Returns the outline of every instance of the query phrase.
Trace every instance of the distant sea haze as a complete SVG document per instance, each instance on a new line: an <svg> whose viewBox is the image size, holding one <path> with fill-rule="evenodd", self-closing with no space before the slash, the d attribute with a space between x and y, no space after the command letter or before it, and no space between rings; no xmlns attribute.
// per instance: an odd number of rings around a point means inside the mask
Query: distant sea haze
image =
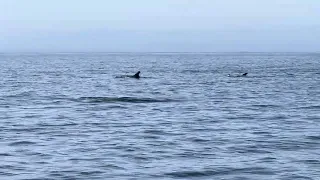
<svg viewBox="0 0 320 180"><path fill-rule="evenodd" d="M308 179L317 180L320 176L320 113L320 53L272 53L226 52L176 53L151 50L147 53L123 52L105 53L70 52L30 53L0 53L0 60L0 128L0 179L12 180L35 179L84 179L235 179L261 180L280 179ZM131 78L137 71L141 71L140 78Z"/></svg>
<svg viewBox="0 0 320 180"><path fill-rule="evenodd" d="M0 52L270 52L320 52L316 34L316 28L306 27L307 28L268 29L270 28L256 29L240 29L230 30L226 29L218 30L145 30L110 30L106 29L90 30L76 30L69 32L33 30L27 33L22 32L18 32L11 34L4 34L0 39ZM314 29L314 33L310 33L310 29Z"/></svg>

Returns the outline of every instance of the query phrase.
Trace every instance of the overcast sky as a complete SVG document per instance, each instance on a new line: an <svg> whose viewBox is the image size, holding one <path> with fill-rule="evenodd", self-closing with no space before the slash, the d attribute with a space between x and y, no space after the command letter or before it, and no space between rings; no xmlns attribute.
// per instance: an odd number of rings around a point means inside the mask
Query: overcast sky
<svg viewBox="0 0 320 180"><path fill-rule="evenodd" d="M297 52L306 51L311 52L320 51L320 0L0 0L0 52L45 51L67 52L74 51L97 51L101 52L116 51L184 51L200 52L257 51L290 51Z"/></svg>

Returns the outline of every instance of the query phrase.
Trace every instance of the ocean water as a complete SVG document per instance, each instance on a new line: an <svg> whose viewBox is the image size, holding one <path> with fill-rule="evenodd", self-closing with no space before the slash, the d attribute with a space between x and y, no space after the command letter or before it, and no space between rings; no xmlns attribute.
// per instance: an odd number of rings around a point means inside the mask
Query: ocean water
<svg viewBox="0 0 320 180"><path fill-rule="evenodd" d="M320 54L314 53L53 53L49 54L33 53L16 54L5 53L0 55L0 179L7 180L117 179L121 180L128 179L190 179L267 180L274 179L285 180L320 180ZM137 70L141 71L141 79L115 77L134 74ZM247 72L247 76L237 76Z"/></svg>

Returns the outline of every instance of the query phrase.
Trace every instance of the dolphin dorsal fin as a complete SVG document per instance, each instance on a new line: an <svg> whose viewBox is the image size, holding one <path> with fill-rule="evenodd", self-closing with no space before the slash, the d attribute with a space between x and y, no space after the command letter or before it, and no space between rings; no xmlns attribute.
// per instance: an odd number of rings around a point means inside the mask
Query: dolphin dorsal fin
<svg viewBox="0 0 320 180"><path fill-rule="evenodd" d="M140 74L139 76L140 72L139 70L133 77L138 78L140 78Z"/></svg>

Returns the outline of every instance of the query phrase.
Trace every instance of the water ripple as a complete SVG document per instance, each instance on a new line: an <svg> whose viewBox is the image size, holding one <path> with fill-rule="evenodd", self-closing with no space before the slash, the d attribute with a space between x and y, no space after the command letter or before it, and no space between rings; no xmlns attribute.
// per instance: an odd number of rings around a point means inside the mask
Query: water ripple
<svg viewBox="0 0 320 180"><path fill-rule="evenodd" d="M150 98L144 98L126 97L82 97L78 100L82 102L95 103L114 103L118 102L135 103L149 103L166 102L177 102L178 100L167 99L163 99L159 98L160 99Z"/></svg>
<svg viewBox="0 0 320 180"><path fill-rule="evenodd" d="M252 167L250 168L224 168L213 170L192 171L176 171L168 173L165 173L165 175L180 178L192 178L196 177L199 178L207 176L211 176L227 174L229 175L236 174L248 174L267 175L272 175L276 174L271 170L266 168L256 167Z"/></svg>
<svg viewBox="0 0 320 180"><path fill-rule="evenodd" d="M0 179L8 180L43 179L102 179L230 179L234 180L305 179L317 180L320 176L320 127L319 123L320 91L318 72L320 68L320 55L316 53L144 53L46 53L14 54L1 54L0 59L0 89ZM143 76L151 78L132 79L114 78L117 74L130 74L142 70ZM248 77L239 77L229 78L228 74L236 76L248 71Z"/></svg>
<svg viewBox="0 0 320 180"><path fill-rule="evenodd" d="M10 146L30 146L36 144L35 142L27 141L15 141L17 142L13 142L8 145Z"/></svg>

